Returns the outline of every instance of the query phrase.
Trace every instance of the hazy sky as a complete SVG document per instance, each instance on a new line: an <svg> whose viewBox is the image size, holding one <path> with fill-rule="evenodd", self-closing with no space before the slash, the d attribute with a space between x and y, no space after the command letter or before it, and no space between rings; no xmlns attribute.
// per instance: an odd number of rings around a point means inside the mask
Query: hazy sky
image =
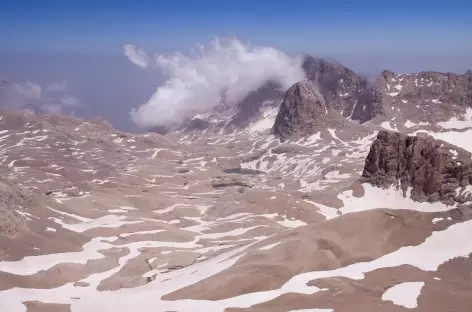
<svg viewBox="0 0 472 312"><path fill-rule="evenodd" d="M217 62L219 73L224 78L229 67L240 75L247 74L244 61L249 56L256 60L262 56L250 48L237 53L236 62L220 62L223 56L234 52L232 46L213 52L200 59L182 57L174 52L181 51L185 54L199 44L206 44L216 37L236 37L243 41L262 46L273 47L291 55L304 52L336 59L358 72L369 74L388 69L398 72L413 72L427 70L463 73L472 67L472 1L399 0L393 1L331 1L299 0L295 1L259 0L192 0L89 1L53 0L0 0L0 77L19 85L14 97L28 95L21 103L33 100L58 107L65 98L73 98L80 104L73 107L79 116L101 115L111 121L116 128L131 131L138 129L129 116L131 110L154 101L157 106L168 105L161 102L166 90L175 90L181 82L188 86L189 70L203 80L210 78L222 81L218 76L208 76L208 62ZM123 45L132 43L148 55L166 55L163 60L174 60L165 66L154 66L144 69L134 65L124 56ZM207 95L205 91L193 83L191 95ZM284 68L283 56L273 63ZM65 87L52 93L51 88L59 85ZM170 78L164 74L171 70Z"/></svg>

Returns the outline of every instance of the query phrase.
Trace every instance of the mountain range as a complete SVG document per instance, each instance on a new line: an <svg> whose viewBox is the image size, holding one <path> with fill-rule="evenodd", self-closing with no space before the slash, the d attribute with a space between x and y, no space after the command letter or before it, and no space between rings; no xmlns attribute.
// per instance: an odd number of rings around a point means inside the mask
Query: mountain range
<svg viewBox="0 0 472 312"><path fill-rule="evenodd" d="M34 109L0 110L0 311L235 311L320 311L324 312L379 311L469 311L472 304L472 76L435 72L399 74L385 70L375 79L363 77L339 63L306 55L302 66L307 78L285 90L271 80L235 104L226 103L223 91L219 104L197 113L175 127L161 126L140 135L118 131L102 118L86 120L71 116L45 113ZM0 84L0 102L8 87L8 81Z"/></svg>

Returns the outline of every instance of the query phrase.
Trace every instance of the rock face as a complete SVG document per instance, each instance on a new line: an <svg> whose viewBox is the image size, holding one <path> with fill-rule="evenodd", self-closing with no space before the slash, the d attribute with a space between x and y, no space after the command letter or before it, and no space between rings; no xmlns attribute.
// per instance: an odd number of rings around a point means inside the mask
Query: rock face
<svg viewBox="0 0 472 312"><path fill-rule="evenodd" d="M21 214L32 205L31 194L17 187L11 183L0 178L0 236L13 236L24 226L25 220L24 215Z"/></svg>
<svg viewBox="0 0 472 312"><path fill-rule="evenodd" d="M324 124L325 119L328 115L328 110L325 104L324 99L320 93L316 90L310 82L305 81L303 82L298 82L288 89L281 105L272 130L274 134L282 139L305 136L314 133L318 128Z"/></svg>
<svg viewBox="0 0 472 312"><path fill-rule="evenodd" d="M308 80L317 91L316 95L327 109L337 113L345 118L362 124L376 119L380 120L386 118L416 123L423 122L434 124L455 117L461 118L465 113L468 107L472 107L472 76L469 71L462 75L450 73L430 72L423 72L408 74L397 74L389 70L385 70L375 79L369 79L359 75L350 69L337 62L305 55L302 66ZM228 104L223 93L220 102L209 110L196 115L178 127L179 130L228 134L236 131L243 130L262 118L265 112L278 107L284 98L284 93L276 83L268 81L262 87L250 93L238 103ZM161 129L160 133L166 133L177 129Z"/></svg>
<svg viewBox="0 0 472 312"><path fill-rule="evenodd" d="M432 123L443 121L462 113L472 104L472 76L469 71L462 75L450 73L432 72L423 72L408 74L397 74L389 70L384 70L374 82L356 74L351 70L336 62L329 61L325 59L306 56L303 67L309 80L315 84L324 98L326 106L335 110L345 117L363 123L383 115L417 121L428 121Z"/></svg>
<svg viewBox="0 0 472 312"><path fill-rule="evenodd" d="M357 93L364 88L362 88L363 79L356 75L353 71L339 63L321 58L317 58L307 55L302 65L308 79L316 85L319 91L325 99L326 105L341 113L342 115L346 117L350 116L357 102Z"/></svg>
<svg viewBox="0 0 472 312"><path fill-rule="evenodd" d="M464 203L472 200L472 191L465 189L472 184L472 165L471 154L464 150L441 141L426 137L410 136L396 132L380 131L372 145L365 161L365 166L361 180L376 186L385 188L399 183L405 194L411 186L411 198L417 201L426 201L431 202L440 201L451 205L456 202Z"/></svg>

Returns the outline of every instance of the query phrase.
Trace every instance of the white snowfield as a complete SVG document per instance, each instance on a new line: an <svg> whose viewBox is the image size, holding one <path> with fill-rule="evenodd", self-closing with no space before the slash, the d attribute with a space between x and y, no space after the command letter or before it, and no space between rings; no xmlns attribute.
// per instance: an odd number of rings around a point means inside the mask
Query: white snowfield
<svg viewBox="0 0 472 312"><path fill-rule="evenodd" d="M178 243L147 241L114 246L131 250L129 254L120 258L120 265L112 270L92 275L81 281L91 284L87 287L75 287L72 282L54 289L30 289L14 288L0 292L0 306L3 311L27 311L22 302L29 301L70 304L73 311L129 311L139 306L140 311L172 310L177 311L194 311L195 307L207 311L222 311L230 307L245 308L274 299L288 293L313 294L322 290L317 287L305 285L310 281L330 277L345 277L356 280L363 279L366 273L382 268L395 267L402 265L410 265L425 271L434 271L442 264L456 257L467 257L472 251L472 220L448 226L444 231L433 232L421 245L404 247L372 261L352 264L335 270L307 272L292 277L280 288L273 290L246 294L226 299L213 301L197 300L184 300L166 301L158 298L217 274L234 265L252 244L223 253L216 257L173 272L158 276L154 281L136 288L113 291L98 291L95 287L103 280L117 272L126 262L139 254L138 250L143 247L156 246L175 248L194 248L199 246L196 242ZM22 260L14 262L0 262L0 271L23 275L30 275L50 268L59 263L84 263L88 260L104 257L97 250L109 248L116 238L96 237L84 246L84 251L80 252L27 257ZM362 209L391 208L413 209L421 211L447 211L448 207L437 204L426 204L430 207L415 206L414 202L391 190L384 197L381 190L364 184L365 197L353 198L347 191L339 196L344 201L344 207L340 208L341 213L353 213ZM392 301L396 304L411 308L416 307L416 299L424 282L399 284L386 291L382 299ZM280 243L274 243L260 249L268 250L276 247ZM218 238L224 235L203 234L203 238L211 236ZM79 296L80 300L70 298Z"/></svg>
<svg viewBox="0 0 472 312"><path fill-rule="evenodd" d="M472 220L453 225L443 231L434 232L425 242L417 246L404 247L373 261L355 264L335 270L310 272L294 276L279 289L269 291L253 293L216 301L188 300L166 301L157 298L216 274L233 265L243 254L233 257L239 253L244 252L250 245L223 254L212 259L178 271L169 273L146 285L137 288L103 292L98 291L91 286L82 288L74 287L71 283L55 289L26 289L16 288L0 292L0 307L5 311L27 311L22 302L37 300L43 302L72 304L72 311L128 311L139 306L141 311L155 311L155 309L184 311L194 311L195 307L211 311L222 311L229 307L238 307L242 308L267 301L289 292L305 294L312 294L321 290L314 286L305 286L308 281L322 278L339 276L355 279L363 279L365 273L381 268L400 266L406 264L428 271L435 271L438 266L455 257L467 257L472 251L472 241L468 239L472 233ZM414 302L423 283L406 284L401 286L396 286L385 293L382 298L409 308L416 307ZM94 285L120 269L116 268L107 272L91 276L84 280ZM45 267L31 262L22 262L22 269L30 271L43 269ZM134 255L133 254L120 258L120 266ZM50 262L62 262L65 258L55 254L55 260ZM71 299L71 294L82 299L78 300ZM35 262L40 263L41 256ZM16 270L21 270L19 265Z"/></svg>

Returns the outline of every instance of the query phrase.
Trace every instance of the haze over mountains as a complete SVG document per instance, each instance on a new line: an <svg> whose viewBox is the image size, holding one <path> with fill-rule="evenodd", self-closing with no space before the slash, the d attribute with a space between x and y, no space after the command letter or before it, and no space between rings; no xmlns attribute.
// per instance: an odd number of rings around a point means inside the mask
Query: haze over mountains
<svg viewBox="0 0 472 312"><path fill-rule="evenodd" d="M105 119L52 114L54 107L79 109L88 104L79 96L76 105L67 105L68 96L74 96L68 82L41 86L3 81L0 102L20 105L24 110L0 110L0 311L217 311L306 311L339 312L364 311L423 311L427 312L470 311L472 301L472 74L423 71L394 72L385 69L373 78L361 75L341 63L305 54L294 57L273 48L248 45L235 40L213 42L188 56L177 54L152 56L135 45L125 45L124 52L139 72L151 73L164 68L163 82L154 82L150 93L126 112L129 119L149 131L135 134L116 129ZM120 92L137 84L137 80L129 86L115 85Z"/></svg>
<svg viewBox="0 0 472 312"><path fill-rule="evenodd" d="M118 129L135 132L144 131L129 118L129 112L133 109L148 101L158 86L162 86L168 74L157 67L151 70L144 70L130 62L124 55L85 54L61 52L0 52L0 78L22 86L31 84L36 85L45 90L52 84L59 84L66 83L68 87L67 94L78 99L83 105L74 109L75 115L87 118L99 115L104 117L112 123ZM463 73L468 69L467 65L472 62L470 55L437 55L433 53L427 56L404 55L400 53L380 54L333 53L328 55L320 54L315 51L312 55L338 61L362 76L377 77L385 68L400 73L427 71L434 71ZM192 47L182 50L182 54L193 59L197 56L190 53ZM206 44L207 52L211 50L211 44ZM53 101L53 106L57 106L57 101ZM171 55L174 53L165 53L162 55Z"/></svg>

